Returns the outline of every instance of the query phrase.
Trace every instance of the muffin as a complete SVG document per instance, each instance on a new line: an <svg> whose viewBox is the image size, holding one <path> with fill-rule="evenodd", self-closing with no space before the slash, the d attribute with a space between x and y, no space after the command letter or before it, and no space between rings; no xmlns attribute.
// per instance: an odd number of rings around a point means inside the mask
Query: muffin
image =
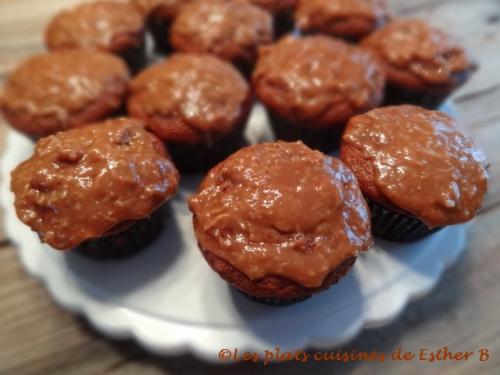
<svg viewBox="0 0 500 375"><path fill-rule="evenodd" d="M272 18L270 14L259 8L243 1L232 0L214 0L209 2L199 1L184 7L175 20L171 29L170 40L174 49L184 52L213 54L234 64L245 74L249 74L256 60L258 47L272 42L273 34Z"/></svg>
<svg viewBox="0 0 500 375"><path fill-rule="evenodd" d="M8 78L0 98L0 108L5 118L14 128L35 139L102 119L120 110L126 96L129 73L125 63L119 58L105 52L78 50L66 50L36 55L21 63Z"/></svg>
<svg viewBox="0 0 500 375"><path fill-rule="evenodd" d="M389 12L387 7L386 0L299 0L295 15L298 28L305 33L324 33L339 37L344 38L350 41L356 41L368 35L378 28L385 24L389 19Z"/></svg>
<svg viewBox="0 0 500 375"><path fill-rule="evenodd" d="M360 251L368 250L371 244L370 221L368 210L353 173L339 160L310 149L300 142L290 143L278 142L249 146L235 153L211 170L202 182L197 193L190 198L189 206L193 214L194 230L202 253L209 264L222 278L248 296L260 302L281 305L299 301L328 288L346 274L354 263Z"/></svg>
<svg viewBox="0 0 500 375"><path fill-rule="evenodd" d="M371 54L358 47L349 45L340 40L318 35L299 38L288 36L283 38L274 45L262 48L252 79L253 86L259 99L268 109L276 136L287 141L301 140L311 147L327 152L335 149L345 125L352 116L369 110L379 105L383 101L384 81L383 72Z"/></svg>
<svg viewBox="0 0 500 375"><path fill-rule="evenodd" d="M485 155L474 145L473 141L454 126L454 120L445 114L409 105L379 108L351 119L343 136L340 155L343 162L352 169L358 180L362 191L369 203L372 213L372 224L374 235L387 240L407 242L418 240L448 225L461 223L471 220L480 208L487 188L488 176Z"/></svg>
<svg viewBox="0 0 500 375"><path fill-rule="evenodd" d="M47 26L45 36L47 48L51 50L59 50L81 48L94 48L119 55L124 58L133 71L140 69L145 64L144 33L144 21L143 17L136 8L127 3L109 0L83 3L57 14Z"/></svg>
<svg viewBox="0 0 500 375"><path fill-rule="evenodd" d="M429 109L434 109L440 106L451 93L467 81L476 67L460 44L453 40L441 30L431 26L424 21L416 19L400 19L392 22L372 34L362 41L362 46L372 51L377 57L385 72L387 82L386 99L385 104L412 104L422 106Z"/></svg>
<svg viewBox="0 0 500 375"><path fill-rule="evenodd" d="M197 0L130 0L131 4L142 13L146 20L149 31L150 30L154 40L156 48L158 51L163 53L170 52L171 48L169 40L170 28L173 21L182 8Z"/></svg>
<svg viewBox="0 0 500 375"><path fill-rule="evenodd" d="M15 206L18 218L39 235L41 241L58 250L76 250L85 255L101 258L121 258L135 253L154 240L159 233L161 215L148 221L148 217L175 193L178 182L178 174L161 141L154 135L146 131L142 121L123 118L89 125L43 138L37 142L33 156L14 169L11 176L11 189L15 196Z"/></svg>
<svg viewBox="0 0 500 375"><path fill-rule="evenodd" d="M148 128L166 142L177 167L184 172L198 172L207 170L243 145L243 132L251 106L251 94L247 83L238 71L228 63L213 56L178 53L144 71L131 82L128 103L129 114L145 121Z"/></svg>
<svg viewBox="0 0 500 375"><path fill-rule="evenodd" d="M279 37L294 30L294 25L293 14L297 1L298 0L245 0L248 2L258 6L264 9L273 15L274 27L274 31L275 37Z"/></svg>

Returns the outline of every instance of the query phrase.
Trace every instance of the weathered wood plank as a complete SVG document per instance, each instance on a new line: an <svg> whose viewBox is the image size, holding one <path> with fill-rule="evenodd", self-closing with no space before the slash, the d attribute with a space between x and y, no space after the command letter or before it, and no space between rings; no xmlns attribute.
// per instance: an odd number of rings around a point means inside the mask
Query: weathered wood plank
<svg viewBox="0 0 500 375"><path fill-rule="evenodd" d="M6 244L8 241L5 234L3 213L1 209L0 210L0 247ZM1 118L0 121L0 156L1 158L1 153L4 147L5 138L5 134L8 130L6 126L2 123ZM2 177L3 176L0 176L0 182Z"/></svg>
<svg viewBox="0 0 500 375"><path fill-rule="evenodd" d="M0 263L9 267L5 277L13 282L0 284L0 300L8 302L2 306L2 311L9 313L0 315L0 325L2 332L1 341L17 344L0 351L0 363L4 373L37 374L41 373L60 374L102 373L121 374L148 374L175 373L181 370L195 374L202 373L233 374L236 368L210 366L188 356L170 359L152 357L130 341L118 343L96 336L89 326L54 305L40 284L24 276L13 249L4 249L0 254ZM400 345L412 351L424 346L437 349L441 346L448 346L457 350L473 350L485 346L493 350L500 347L500 327L497 323L500 310L498 302L497 281L500 276L500 267L495 267L500 238L495 234L496 224L500 219L500 210L479 217L471 237L469 251L458 264L448 271L433 293L421 300L411 304L398 320L387 327L366 331L352 343L344 347L344 350L371 350L375 348L389 352ZM492 370L500 365L497 358L478 367L476 363L459 362L455 363L417 365L406 362L385 362L384 373L401 373L409 368L433 371L438 369L445 374L467 374L481 370ZM279 373L300 374L305 370L328 374L334 373L369 374L376 370L371 364L346 365L309 363L299 366L289 364L273 369ZM255 374L255 365L238 366L238 374Z"/></svg>
<svg viewBox="0 0 500 375"><path fill-rule="evenodd" d="M468 253L445 276L434 292L422 300L412 304L400 318L390 326L365 332L345 349L369 350L376 349L390 351L397 346L415 350L425 345L435 349L446 345L456 350L476 349L485 346L496 353L492 360L479 366L474 362L463 362L425 365L411 362L386 362L383 368L365 363L347 365L312 363L304 365L286 365L272 368L274 372L292 375L307 372L322 374L341 373L357 374L439 372L446 374L500 373L500 336L498 292L497 284L500 277L500 266L497 261L500 238L496 233L500 216L500 149L497 144L500 137L500 51L498 47L500 35L500 2L495 0L389 0L394 9L405 15L419 15L457 35L471 50L481 64L481 68L469 84L456 94L461 122L472 134L487 153L491 162L491 188L484 207L484 212L477 220L472 233ZM151 356L131 341L115 342L96 334L86 323L55 305L42 285L28 276L20 266L14 247L0 247L0 272L3 281L0 286L0 373L5 374L158 374L183 372L197 374L255 374L256 366L219 367L207 365L189 356L163 359ZM47 20L56 9L75 3L80 0L0 0L0 79L17 64L19 60L35 52L43 50L42 31ZM3 237L0 231L0 244Z"/></svg>

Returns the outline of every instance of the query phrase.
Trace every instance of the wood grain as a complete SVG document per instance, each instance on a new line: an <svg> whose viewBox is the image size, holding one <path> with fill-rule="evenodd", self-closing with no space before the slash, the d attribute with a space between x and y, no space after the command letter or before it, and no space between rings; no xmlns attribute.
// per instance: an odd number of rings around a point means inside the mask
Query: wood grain
<svg viewBox="0 0 500 375"><path fill-rule="evenodd" d="M95 332L84 320L58 307L41 284L27 275L18 262L15 249L11 246L0 246L0 374L161 374L165 373L220 374L253 374L259 370L270 370L279 374L298 374L306 372L322 374L389 374L393 373L500 374L500 302L497 284L500 279L500 264L497 260L500 240L496 233L500 219L500 75L498 68L500 64L500 1L494 0L389 0L396 13L408 16L419 15L455 34L465 42L481 66L472 81L456 93L455 100L460 112L461 125L468 129L486 151L491 163L491 187L482 213L478 218L471 236L468 252L445 275L433 293L411 304L397 321L383 328L365 331L353 342L346 346L345 350L383 350L388 353L399 346L412 351L422 347L437 349L446 345L453 350L474 350L486 346L492 353L492 358L485 363L465 362L424 363L412 362L387 362L383 364L357 363L348 365L331 363L285 364L267 369L260 365L214 366L205 364L188 355L172 358L158 358L147 353L132 341L112 341ZM0 81L22 59L33 53L43 50L42 30L49 16L62 7L79 2L78 0L0 0ZM0 245L6 239L0 230Z"/></svg>
<svg viewBox="0 0 500 375"><path fill-rule="evenodd" d="M9 241L5 234L3 222L3 214L0 209L0 248L5 245L9 245ZM1 124L0 125L0 158L1 156L1 149L2 151L4 146L5 140L5 135L7 131L7 127L5 125ZM0 181L2 181L2 176L0 176Z"/></svg>

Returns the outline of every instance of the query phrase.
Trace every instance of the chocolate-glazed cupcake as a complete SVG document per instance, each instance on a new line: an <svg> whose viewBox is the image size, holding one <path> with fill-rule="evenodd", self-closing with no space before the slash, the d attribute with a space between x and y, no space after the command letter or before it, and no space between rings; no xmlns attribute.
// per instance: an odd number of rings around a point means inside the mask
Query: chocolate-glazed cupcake
<svg viewBox="0 0 500 375"><path fill-rule="evenodd" d="M264 9L269 12L273 15L274 27L274 31L275 37L279 37L294 30L294 25L293 14L297 1L298 0L245 0Z"/></svg>
<svg viewBox="0 0 500 375"><path fill-rule="evenodd" d="M367 250L371 243L370 222L368 210L353 173L339 160L310 149L300 142L292 143L278 142L250 146L237 152L211 170L200 186L198 192L188 200L193 216L194 229L202 253L209 264L222 278L251 298L268 304L281 305L299 301L327 288L344 276L354 263L359 252Z"/></svg>
<svg viewBox="0 0 500 375"><path fill-rule="evenodd" d="M41 241L59 250L76 250L86 255L101 258L121 258L135 253L154 240L160 232L162 216L158 215L153 219L146 219L176 192L178 181L178 174L161 141L154 135L146 131L141 121L123 118L85 126L43 138L37 142L33 156L14 169L11 178L11 189L15 196L15 206L18 217L40 236Z"/></svg>
<svg viewBox="0 0 500 375"><path fill-rule="evenodd" d="M484 155L474 144L471 139L455 128L453 119L445 114L409 105L379 108L355 117L350 120L343 137L341 148L341 160L352 169L358 180L362 191L369 202L372 212L372 226L375 235L388 240L408 242L420 239L447 225L462 223L471 220L480 209L487 186L488 177L486 169L487 163Z"/></svg>
<svg viewBox="0 0 500 375"><path fill-rule="evenodd" d="M257 7L243 1L233 0L215 0L206 2L198 1L184 7L175 20L171 29L171 43L174 49L184 52L201 53L211 53L234 64L246 75L250 73L256 60L258 47L272 42L273 34L272 18L268 13Z"/></svg>
<svg viewBox="0 0 500 375"><path fill-rule="evenodd" d="M142 13L146 20L148 28L151 32L154 39L157 50L164 53L170 52L171 48L169 39L171 24L183 7L198 0L130 0L131 4L137 8Z"/></svg>
<svg viewBox="0 0 500 375"><path fill-rule="evenodd" d="M108 0L102 0L80 4L57 14L47 26L45 34L46 44L49 50L55 50L81 48L89 49L94 48L119 55L127 61L132 70L136 71L142 67L145 62L144 39L144 19L137 9L131 5L123 2Z"/></svg>
<svg viewBox="0 0 500 375"><path fill-rule="evenodd" d="M0 108L3 114L12 127L35 139L102 119L115 113L121 108L127 92L129 73L125 64L120 58L104 52L80 50L64 50L33 56L19 65L8 78L0 98Z"/></svg>
<svg viewBox="0 0 500 375"><path fill-rule="evenodd" d="M238 71L228 63L211 55L183 54L173 54L163 62L153 66L144 71L131 82L131 92L128 102L128 111L131 116L143 119L149 128L166 142L176 164L183 172L198 172L207 170L243 145L243 132L251 105L251 94L247 83Z"/></svg>
<svg viewBox="0 0 500 375"><path fill-rule="evenodd" d="M386 0L299 0L295 14L297 25L301 31L308 33L325 33L330 35L344 38L351 41L356 41L368 35L378 28L385 24L389 19L389 12L387 7Z"/></svg>
<svg viewBox="0 0 500 375"><path fill-rule="evenodd" d="M288 36L271 46L262 48L252 79L256 94L269 111L276 136L280 139L291 141L300 139L309 146L326 152L335 149L345 125L352 116L366 111L379 105L383 100L384 80L383 72L372 55L358 47L349 45L342 41L319 35L300 38Z"/></svg>
<svg viewBox="0 0 500 375"><path fill-rule="evenodd" d="M362 46L371 50L381 63L387 79L386 104L412 104L422 106L429 109L436 109L455 90L467 81L476 67L460 44L450 38L446 33L439 29L431 26L424 21L416 19L402 19L391 22L362 41Z"/></svg>

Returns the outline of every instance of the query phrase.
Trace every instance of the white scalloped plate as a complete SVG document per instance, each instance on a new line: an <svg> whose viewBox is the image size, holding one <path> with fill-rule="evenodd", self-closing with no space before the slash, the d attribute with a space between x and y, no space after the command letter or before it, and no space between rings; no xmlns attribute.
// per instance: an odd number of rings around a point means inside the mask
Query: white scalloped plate
<svg viewBox="0 0 500 375"><path fill-rule="evenodd" d="M378 241L374 249L360 257L352 271L338 284L327 291L301 303L285 307L271 307L252 302L233 290L210 269L200 255L193 234L190 214L184 201L197 184L196 178L185 179L177 197L171 202L167 228L159 240L142 253L128 260L106 263L85 259L75 254L58 252L40 243L36 235L18 220L12 207L13 197L9 190L9 172L20 162L30 156L33 147L30 141L14 131L8 131L6 149L2 162L1 202L6 214L5 223L7 235L18 245L22 262L29 272L43 281L56 301L72 311L85 315L98 330L114 338L133 337L149 350L159 354L170 355L191 351L203 359L216 362L218 351L223 348L236 348L253 351L271 349L278 345L284 351L307 347L331 347L338 346L353 338L362 328L379 326L388 323L400 313L410 299L424 295L435 285L444 268L455 261L466 245L466 225L449 227L419 242L404 245ZM257 106L250 123L248 137L254 141L269 137L262 127L266 120L262 108Z"/></svg>

